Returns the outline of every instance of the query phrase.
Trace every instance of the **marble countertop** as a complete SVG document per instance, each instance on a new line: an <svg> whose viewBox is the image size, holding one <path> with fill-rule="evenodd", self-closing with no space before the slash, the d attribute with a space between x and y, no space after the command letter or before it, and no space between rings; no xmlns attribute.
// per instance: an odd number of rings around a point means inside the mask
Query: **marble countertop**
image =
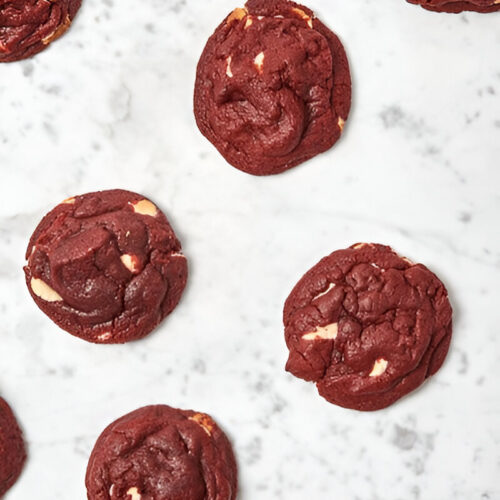
<svg viewBox="0 0 500 500"><path fill-rule="evenodd" d="M0 65L0 312L0 391L19 415L29 448L29 460L19 482L6 497L10 500L84 500L84 477L88 456L99 433L114 419L142 405L158 402L212 413L233 441L240 468L240 500L295 499L398 500L499 499L499 378L500 184L500 14L436 15L400 0L382 1L309 0L308 4L345 42L354 79L353 109L342 140L330 151L282 175L258 179L231 168L196 129L191 103L196 63L208 36L235 4L234 0L146 0L139 5L131 0L86 0L70 32L45 52L26 62ZM323 402L313 386L287 374L281 314L284 300L300 276L324 255L358 241L382 242L433 269L448 286L455 311L454 339L443 370L418 391L382 412L358 413ZM63 333L37 309L26 291L22 269L27 239L43 214L69 195L116 187L134 190L151 198L169 215L190 262L189 285L177 310L148 339L122 346L95 346Z"/></svg>

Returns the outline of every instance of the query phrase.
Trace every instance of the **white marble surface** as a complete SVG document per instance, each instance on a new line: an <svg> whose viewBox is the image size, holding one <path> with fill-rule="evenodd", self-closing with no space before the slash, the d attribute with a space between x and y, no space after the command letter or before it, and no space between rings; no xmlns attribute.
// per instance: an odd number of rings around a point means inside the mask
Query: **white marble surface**
<svg viewBox="0 0 500 500"><path fill-rule="evenodd" d="M499 499L499 374L500 188L500 14L436 15L399 0L309 0L308 4L343 39L350 58L355 85L352 114L341 142L333 150L283 175L259 179L230 168L197 130L191 109L195 65L208 36L235 4L234 0L144 0L86 0L71 32L33 60L0 66L0 312L0 391L20 416L29 447L29 460L20 481L6 497L10 500L84 500L84 476L88 455L100 431L115 418L146 403L162 403L209 412L224 426L234 444L240 467L240 500L345 500L474 500ZM281 321L282 303L299 277L325 254L358 241L384 242L436 271L448 286L455 310L454 338L449 356L440 373L417 392L384 411L366 414L340 409L321 400L314 387L287 374L283 368L287 356ZM122 346L93 346L62 332L34 306L24 286L22 268L28 238L42 215L67 196L113 187L132 189L153 198L168 214L183 243L191 268L189 286L178 309L146 340Z"/></svg>

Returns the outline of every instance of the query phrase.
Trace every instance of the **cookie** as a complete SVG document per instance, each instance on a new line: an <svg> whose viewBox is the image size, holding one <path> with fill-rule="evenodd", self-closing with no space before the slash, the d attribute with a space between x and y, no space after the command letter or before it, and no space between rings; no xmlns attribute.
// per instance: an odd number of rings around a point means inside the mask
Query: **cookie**
<svg viewBox="0 0 500 500"><path fill-rule="evenodd" d="M245 172L256 175L277 174L293 167L329 149L340 137L349 112L351 100L351 80L347 56L340 40L308 8L286 0L249 0L244 8L237 8L225 19L208 41L198 64L194 98L194 112L199 129L231 165Z"/></svg>
<svg viewBox="0 0 500 500"><path fill-rule="evenodd" d="M284 309L285 339L290 352L286 369L297 377L316 383L320 395L332 403L346 408L367 411L385 408L420 385L440 368L447 354L452 334L452 310L445 287L437 277L422 264L416 264L397 254L389 247L376 244L357 244L347 249L334 252L308 271L295 287L286 301Z"/></svg>
<svg viewBox="0 0 500 500"><path fill-rule="evenodd" d="M225 435L210 416L192 411L179 410L163 405L144 407L126 415L109 425L98 438L89 460L86 476L87 495L89 500L234 500L237 494L237 467L230 443Z"/></svg>
<svg viewBox="0 0 500 500"><path fill-rule="evenodd" d="M408 2L419 5L429 10L438 12L451 13L459 13L465 11L473 11L481 13L488 13L498 11L500 10L500 0L473 0L463 1L445 0L447 1L439 0L407 0Z"/></svg>
<svg viewBox="0 0 500 500"><path fill-rule="evenodd" d="M22 434L21 430L11 409L4 399L0 397L0 497L2 497L14 484L20 475L26 458L26 453Z"/></svg>
<svg viewBox="0 0 500 500"><path fill-rule="evenodd" d="M21 60L32 56L45 49L48 45L61 36L68 30L81 4L81 0L0 0L0 62L9 62Z"/></svg>
<svg viewBox="0 0 500 500"><path fill-rule="evenodd" d="M26 280L30 293L40 309L64 330L87 341L97 343L122 343L145 337L173 310L179 301L187 280L187 260L181 252L181 245L164 214L150 201L138 194L121 190L111 190L76 196L61 203L42 220L30 240L27 251Z"/></svg>

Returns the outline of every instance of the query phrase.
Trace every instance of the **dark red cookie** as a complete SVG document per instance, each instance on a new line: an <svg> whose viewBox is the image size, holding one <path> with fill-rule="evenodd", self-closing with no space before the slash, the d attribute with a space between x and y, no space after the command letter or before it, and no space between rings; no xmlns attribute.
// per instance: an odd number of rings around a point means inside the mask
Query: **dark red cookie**
<svg viewBox="0 0 500 500"><path fill-rule="evenodd" d="M11 409L4 399L0 397L0 498L11 488L18 478L21 473L26 457L26 453L22 433Z"/></svg>
<svg viewBox="0 0 500 500"><path fill-rule="evenodd" d="M120 418L107 427L98 439L90 457L86 477L87 496L89 500L232 500L237 496L237 468L230 442L209 415L176 409L163 405L141 408Z"/></svg>
<svg viewBox="0 0 500 500"><path fill-rule="evenodd" d="M138 194L121 190L111 190L87 194L66 200L49 213L41 222L33 234L27 250L26 281L31 294L38 306L56 323L71 334L93 343L122 343L141 338L151 332L175 307L179 301L187 280L187 260L181 252L181 246L165 216L153 203Z"/></svg>
<svg viewBox="0 0 500 500"><path fill-rule="evenodd" d="M429 10L438 12L451 13L459 13L465 11L473 11L481 13L488 13L498 11L500 10L500 0L470 0L466 1L444 0L407 0L408 2L419 5Z"/></svg>
<svg viewBox="0 0 500 500"><path fill-rule="evenodd" d="M52 42L64 34L69 28L81 4L81 0L0 0L0 62L11 62L27 58L43 50Z"/></svg>
<svg viewBox="0 0 500 500"><path fill-rule="evenodd" d="M339 139L349 112L351 99L351 81L348 61L343 47L338 37L322 24L307 7L285 0L248 0L244 9L238 7L225 19L208 41L198 64L194 98L194 111L199 130L210 140L229 163L241 170L254 175L277 174L297 165L329 149Z"/></svg>
<svg viewBox="0 0 500 500"><path fill-rule="evenodd" d="M415 264L395 253L390 247L373 244L357 244L347 249L337 251L326 257L304 275L288 297L284 309L285 338L290 352L286 369L296 376L316 383L320 394L330 402L348 408L366 411L377 410L388 406L417 387L440 368L447 354L452 334L452 311L445 287L435 275L421 264Z"/></svg>

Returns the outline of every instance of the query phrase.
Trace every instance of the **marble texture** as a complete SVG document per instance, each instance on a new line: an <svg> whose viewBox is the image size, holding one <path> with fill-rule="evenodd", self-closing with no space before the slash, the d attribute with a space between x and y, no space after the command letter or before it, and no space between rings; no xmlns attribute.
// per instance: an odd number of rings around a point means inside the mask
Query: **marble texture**
<svg viewBox="0 0 500 500"><path fill-rule="evenodd" d="M144 404L159 403L210 412L232 438L240 467L240 500L332 500L485 500L500 499L500 436L498 294L500 275L500 14L437 15L400 0L382 1L309 0L308 5L344 40L355 79L353 109L342 140L330 152L277 177L255 178L231 168L197 130L191 108L195 66L206 39L235 4L234 0L144 0L86 0L70 32L45 52L26 62L0 65L0 313L0 392L15 408L26 434L30 457L21 479L6 499L75 500L85 499L84 477L87 459L98 434L113 419ZM324 255L358 241L382 242L431 268L447 283L455 311L452 348L443 369L418 391L384 411L365 414L339 408L322 401L313 386L292 377L283 370L287 355L281 320L282 303L300 276ZM116 187L142 192L164 208L182 241L192 274L179 308L147 339L124 346L93 346L62 332L35 307L24 285L22 269L28 237L43 214L69 195Z"/></svg>

